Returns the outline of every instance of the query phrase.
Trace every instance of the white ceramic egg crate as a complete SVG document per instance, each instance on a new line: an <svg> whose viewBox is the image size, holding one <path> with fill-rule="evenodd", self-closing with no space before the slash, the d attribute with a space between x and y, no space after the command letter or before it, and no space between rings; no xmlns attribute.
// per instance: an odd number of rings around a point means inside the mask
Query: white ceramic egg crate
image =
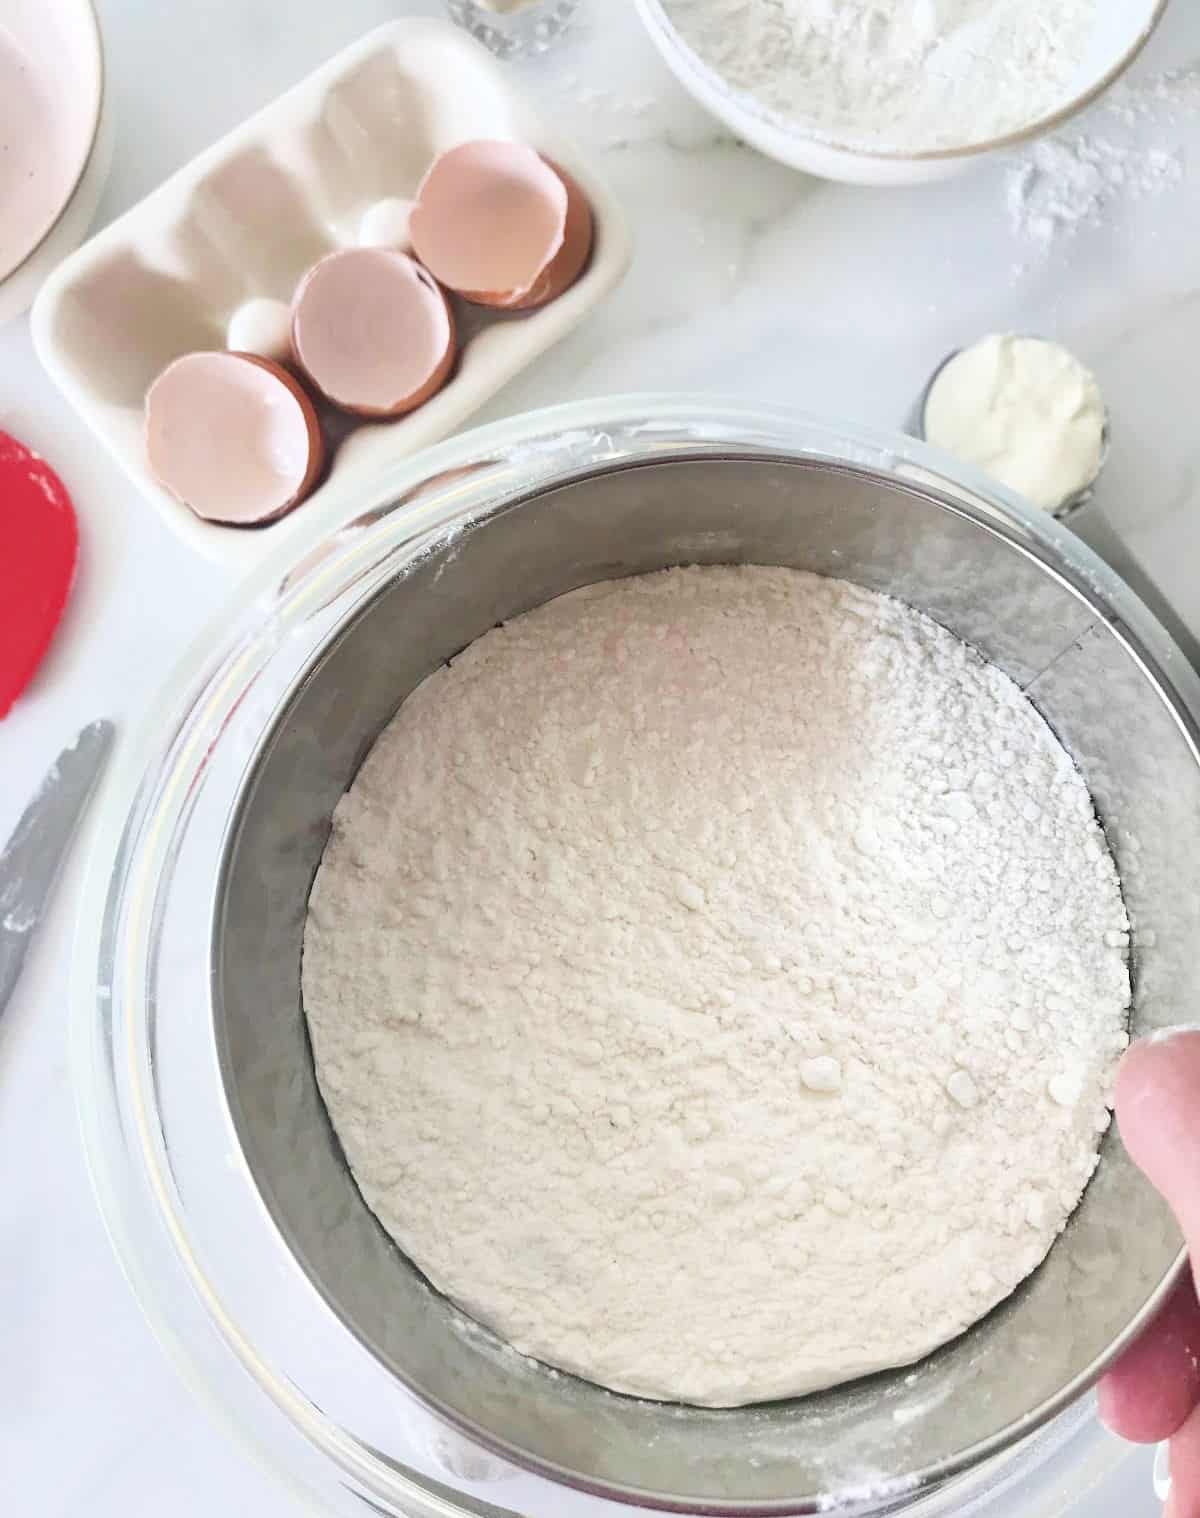
<svg viewBox="0 0 1200 1518"><path fill-rule="evenodd" d="M566 146L550 137L535 111L510 88L503 66L458 29L436 20L407 20L376 29L209 149L74 254L46 284L33 311L34 340L41 360L62 391L162 516L190 545L206 555L249 566L290 533L338 526L390 464L454 432L505 383L573 329L620 279L629 261L629 235L619 206ZM459 143L481 137L526 142L571 174L591 203L595 234L590 260L579 280L546 307L519 313L490 312L454 300L461 344L457 367L445 387L411 414L390 421L366 422L321 408L333 464L314 493L286 517L261 527L235 528L202 521L160 486L147 468L143 424L145 390L169 362L188 352L227 348L231 320L252 301L289 302L302 275L325 253L373 239L370 228L391 219L388 202L410 199L434 157Z"/></svg>

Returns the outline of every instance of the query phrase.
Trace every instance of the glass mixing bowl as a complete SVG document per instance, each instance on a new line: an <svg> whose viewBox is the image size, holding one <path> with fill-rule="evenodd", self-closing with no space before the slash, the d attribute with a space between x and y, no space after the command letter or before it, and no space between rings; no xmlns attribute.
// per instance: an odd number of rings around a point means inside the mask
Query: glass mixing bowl
<svg viewBox="0 0 1200 1518"><path fill-rule="evenodd" d="M307 883L326 836L329 807L400 698L436 663L493 622L566 587L675 560L795 562L900 593L972 641L1028 687L1083 767L1120 863L1133 921L1137 1032L1182 1020L1200 988L1193 948L1200 914L1200 682L1123 583L1065 529L920 443L794 416L683 398L638 398L569 406L492 426L440 446L390 475L349 524L240 585L140 734L124 739L96 814L78 950L71 1054L95 1190L126 1271L157 1332L218 1418L267 1460L309 1512L607 1518L655 1504L683 1514L1002 1513L1058 1518L1115 1468L1121 1449L1095 1425L1086 1392L1106 1361L1150 1319L1183 1263L1174 1224L1110 1135L1097 1179L1044 1268L986 1322L915 1369L786 1405L716 1413L633 1402L520 1360L426 1287L365 1212L314 1097L295 983Z"/></svg>

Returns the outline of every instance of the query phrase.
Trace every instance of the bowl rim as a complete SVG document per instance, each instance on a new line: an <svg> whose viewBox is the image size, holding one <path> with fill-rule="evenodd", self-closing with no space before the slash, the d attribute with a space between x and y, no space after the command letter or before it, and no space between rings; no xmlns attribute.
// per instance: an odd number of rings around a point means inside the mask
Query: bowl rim
<svg viewBox="0 0 1200 1518"><path fill-rule="evenodd" d="M234 1316L190 1229L166 1171L152 1078L133 1095L115 1086L114 1056L129 1070L149 1056L112 1002L113 961L132 957L125 914L132 888L139 941L161 884L141 877L159 868L190 805L191 788L178 782L192 760L181 750L210 742L215 711L235 697L233 674L262 639L264 613L276 628L304 615L305 600L323 612L352 590L355 598L337 628L348 626L387 561L450 525L513 507L552 484L589 471L575 447L592 443L591 467L618 468L687 457L763 456L786 449L788 461L879 474L992 532L1090 600L1120 596L1119 611L1106 618L1111 632L1165 695L1194 747L1200 749L1200 678L1177 657L1170 638L1116 573L1059 523L925 443L853 424L828 423L805 412L690 396L633 396L565 404L486 426L427 452L378 483L360 518L337 534L314 534L310 553L282 552L242 584L189 648L167 690L123 749L96 813L76 946L72 1003L72 1076L91 1178L115 1248L153 1327L209 1401L218 1398L211 1369L183 1338L163 1282L148 1270L146 1231L168 1234L170 1286L180 1273L237 1369L248 1372L263 1398L338 1473L339 1485L368 1480L384 1469L392 1482L416 1476L347 1431L329 1428L306 1392L261 1353ZM1015 1448L1077 1402L1107 1366L1151 1321L1187 1266L1183 1249L1127 1328L1054 1396L1014 1424L878 1495L880 1501L923 1496ZM671 1501L623 1483L583 1484L569 1472L517 1452L449 1414L476 1441L554 1482L642 1509L751 1516L815 1511L792 1501ZM464 510L460 486L478 468L490 487L511 483L515 464L526 466L513 493L475 513ZM679 440L680 429L706 429L703 443ZM479 1511L471 1498L454 1490L464 1513ZM647 448L640 459L621 454L622 445ZM529 468L538 459L553 466L549 477ZM256 1443L257 1430L241 1429L243 1439ZM441 491L440 499L424 499L429 485ZM259 752L274 720L259 732ZM567 451L551 461L548 446Z"/></svg>
<svg viewBox="0 0 1200 1518"><path fill-rule="evenodd" d="M214 1040L225 1102L253 1184L279 1238L329 1312L359 1345L445 1422L496 1456L564 1488L647 1512L682 1513L706 1518L793 1518L822 1510L808 1506L814 1495L769 1499L740 1499L665 1492L582 1472L509 1439L431 1392L369 1340L295 1244L293 1229L246 1155L244 1120L236 1097L223 1018L217 1016ZM1176 1287L1187 1262L1186 1251L1178 1255L1133 1318L1091 1361L1074 1372L1052 1395L994 1433L918 1469L872 1483L868 1500L888 1503L921 1498L1019 1445L1074 1406L1149 1326ZM771 463L865 480L883 479L881 466L864 461L791 452L785 448L744 448L731 441L716 448L682 448L649 456L597 461L530 484L469 514L454 513L463 535L499 515L524 509L548 489L641 469L701 462ZM298 671L248 763L221 845L209 944L216 959L225 930L223 904L236 841L260 767L315 664L391 590L391 578L374 585L337 624L317 658ZM1103 614L1104 591L1088 583L1075 566L1053 559L1053 540L1026 538L1013 518L997 517L925 478L888 478L889 488L921 498L942 512L969 519L978 530L999 539L1086 601L1099 617ZM1177 723L1186 720L1193 750L1200 748L1200 724L1157 655L1131 628L1112 629L1145 678L1168 703ZM454 1303L398 1245L409 1265L437 1298ZM393 547L411 560L412 546L394 542ZM645 1400L627 1393L611 1393L623 1401ZM818 1504L830 1495L846 1500L842 1492L816 1495ZM782 1403L804 1403L803 1393ZM753 1403L730 1411L752 1412Z"/></svg>
<svg viewBox="0 0 1200 1518"><path fill-rule="evenodd" d="M954 147L916 150L873 148L818 131L768 107L748 91L736 89L698 55L670 20L662 0L635 0L645 28L682 83L686 69L701 103L714 111L713 96L728 115L751 121L772 155L788 162L797 149L814 148L862 162L884 165L946 165L970 160L994 151L1020 147L1057 129L1101 98L1140 56L1164 18L1171 0L1153 0L1153 9L1131 47L1092 85L1052 111L1019 128L993 138Z"/></svg>
<svg viewBox="0 0 1200 1518"><path fill-rule="evenodd" d="M64 218L96 156L102 119L107 102L109 83L103 36L96 0L74 0L92 55L94 67L90 76L95 86L95 101L87 147L80 159L78 168L68 188L35 241L7 267L0 266L0 291L8 281L21 274L49 240Z"/></svg>
<svg viewBox="0 0 1200 1518"><path fill-rule="evenodd" d="M446 1422L498 1457L572 1490L649 1511L684 1512L720 1518L787 1518L817 1510L806 1505L814 1496L776 1499L737 1499L662 1492L625 1482L586 1474L514 1442L429 1391L398 1362L371 1342L295 1244L295 1235L286 1217L246 1156L244 1119L236 1098L223 1019L217 1017L215 1042L225 1100L254 1184L280 1238L330 1312L361 1347ZM997 1432L921 1468L894 1478L882 1477L870 1490L885 1502L924 1495L1029 1438L1077 1402L1155 1317L1177 1281L1181 1263L1178 1254L1163 1279L1117 1336L1046 1399ZM881 479L879 466L841 459L797 456L786 451L742 449L731 443L716 450L682 448L670 454L594 463L546 481L534 481L509 499L497 500L461 522L462 533L469 533L499 515L523 509L548 489L609 475L697 462L763 462L863 480ZM216 959L225 929L224 902L236 839L261 765L314 665L311 661L300 670L261 738L246 771L222 843L210 941ZM1074 571L1052 560L1045 543L1023 541L1007 522L992 520L928 481L892 479L890 488L919 497L946 513L969 518L980 531L999 538L1079 595L1086 587ZM1123 638L1127 650L1178 715L1174 686L1149 651L1131 638ZM379 582L338 624L323 647L326 653L389 593L392 581ZM409 1265L439 1299L451 1301L405 1253ZM643 1399L615 1392L622 1401ZM803 1403L805 1395L780 1401ZM1099 616L1102 605L1088 600ZM731 1411L753 1411L753 1405Z"/></svg>

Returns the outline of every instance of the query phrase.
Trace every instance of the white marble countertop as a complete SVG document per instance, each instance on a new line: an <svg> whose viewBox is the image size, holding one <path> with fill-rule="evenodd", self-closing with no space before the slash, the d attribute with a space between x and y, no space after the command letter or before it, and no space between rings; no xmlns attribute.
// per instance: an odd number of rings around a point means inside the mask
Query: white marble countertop
<svg viewBox="0 0 1200 1518"><path fill-rule="evenodd" d="M1200 304L1200 12L1178 0L1137 75L1196 67L1198 82L1140 94L1136 111L1102 110L1066 136L1057 167L1074 175L1053 237L1036 237L1011 198L1047 189L1030 159L989 163L961 182L910 190L860 191L801 178L750 153L684 99L658 63L624 0L582 0L582 21L555 55L523 70L528 87L592 155L626 205L638 240L634 267L622 290L544 363L512 385L486 414L501 415L553 400L631 389L696 389L787 403L874 424L899 425L930 367L950 348L987 330L1013 328L1059 337L1096 367L1112 408L1114 444L1103 486L1105 510L1185 617L1200 632L1200 514L1195 406ZM67 968L80 865L74 859L0 1030L0 1148L6 1157L0 1247L5 1363L0 1382L0 1457L8 1512L45 1518L150 1513L284 1515L285 1500L205 1423L154 1344L110 1254L84 1172L65 1064ZM83 538L81 573L66 623L33 689L0 728L0 836L4 835L58 749L92 716L134 719L152 702L174 661L228 589L216 567L194 560L142 503L50 389L21 321L0 332L0 424L43 452L59 469L79 505ZM100 213L105 220L134 202L184 160L369 27L400 14L441 9L397 0L175 0L169 5L100 0L118 128L117 164ZM1146 1456L1137 1456L1104 1498L1103 1514L1128 1518L1154 1513ZM1094 215L1074 219L1092 197Z"/></svg>

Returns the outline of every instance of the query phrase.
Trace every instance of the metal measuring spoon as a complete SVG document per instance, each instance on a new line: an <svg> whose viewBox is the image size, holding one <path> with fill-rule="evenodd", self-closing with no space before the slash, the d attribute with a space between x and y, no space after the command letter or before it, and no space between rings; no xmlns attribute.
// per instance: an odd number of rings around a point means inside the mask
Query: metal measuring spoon
<svg viewBox="0 0 1200 1518"><path fill-rule="evenodd" d="M19 977L33 933L45 912L64 855L106 761L115 732L111 723L97 720L81 731L74 743L60 754L0 854L0 1014L4 1011Z"/></svg>
<svg viewBox="0 0 1200 1518"><path fill-rule="evenodd" d="M1193 668L1200 672L1200 640L1181 618L1128 546L1103 510L1100 481L1111 450L1111 417L1106 404L1100 457L1095 473L1087 485L1048 514L1066 525L1122 579L1143 602L1167 631ZM908 418L905 430L923 442L928 441L925 424L927 402L935 383L945 369L964 349L956 348L944 357L933 369Z"/></svg>

